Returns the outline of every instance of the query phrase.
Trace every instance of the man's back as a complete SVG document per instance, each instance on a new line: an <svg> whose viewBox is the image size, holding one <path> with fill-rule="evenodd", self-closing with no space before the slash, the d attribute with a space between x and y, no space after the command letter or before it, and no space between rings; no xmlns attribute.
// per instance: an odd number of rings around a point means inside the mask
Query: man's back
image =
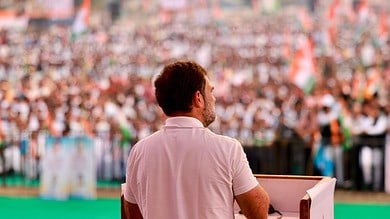
<svg viewBox="0 0 390 219"><path fill-rule="evenodd" d="M214 87L208 77L205 69L197 63L190 61L177 61L166 65L154 81L156 101L167 116L166 125L159 131L136 144L132 150L127 165L125 199L125 211L130 218L162 219L213 218L233 218L233 205L235 197L243 213L249 218L267 218L269 199L268 195L253 176L242 148L238 141L228 137L219 136L206 129L216 118Z"/></svg>
<svg viewBox="0 0 390 219"><path fill-rule="evenodd" d="M167 124L160 131L141 141L134 147L129 160L127 176L127 192L124 197L129 201L138 204L144 218L221 218L233 218L233 205L234 195L238 195L248 191L256 186L257 182L251 172L240 144L234 139L214 134L206 128L196 119L187 117L175 117L167 120Z"/></svg>

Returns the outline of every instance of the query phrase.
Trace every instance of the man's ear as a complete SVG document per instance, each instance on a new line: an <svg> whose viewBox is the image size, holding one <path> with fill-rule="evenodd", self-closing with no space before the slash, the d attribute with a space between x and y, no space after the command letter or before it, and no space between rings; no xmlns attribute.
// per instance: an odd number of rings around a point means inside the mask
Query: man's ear
<svg viewBox="0 0 390 219"><path fill-rule="evenodd" d="M204 98L200 91L196 91L194 95L193 102L194 107L201 108L204 106Z"/></svg>

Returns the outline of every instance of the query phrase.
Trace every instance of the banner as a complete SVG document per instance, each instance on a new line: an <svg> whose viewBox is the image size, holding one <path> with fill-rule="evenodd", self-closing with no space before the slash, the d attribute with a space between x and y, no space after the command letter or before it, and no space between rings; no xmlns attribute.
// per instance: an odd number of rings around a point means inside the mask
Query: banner
<svg viewBox="0 0 390 219"><path fill-rule="evenodd" d="M85 137L64 137L58 138L50 136L46 142L46 152L42 159L42 168L40 190L40 196L45 199L64 200L69 198L86 199L92 199L96 198L96 172L94 154L92 139Z"/></svg>
<svg viewBox="0 0 390 219"><path fill-rule="evenodd" d="M280 4L279 0L269 0L265 1L262 1L261 6L261 7L263 11L263 12L267 13L271 13L275 12L280 8Z"/></svg>
<svg viewBox="0 0 390 219"><path fill-rule="evenodd" d="M54 19L52 20L59 19L68 19L73 17L74 13L74 1L72 0L55 0L57 1L49 0L35 0L33 1L29 1L26 6L26 10L30 17L35 18L41 18Z"/></svg>
<svg viewBox="0 0 390 219"><path fill-rule="evenodd" d="M0 29L4 28L9 29L15 29L24 30L27 28L29 20L28 16L24 15L18 15L16 11L14 11L0 10Z"/></svg>

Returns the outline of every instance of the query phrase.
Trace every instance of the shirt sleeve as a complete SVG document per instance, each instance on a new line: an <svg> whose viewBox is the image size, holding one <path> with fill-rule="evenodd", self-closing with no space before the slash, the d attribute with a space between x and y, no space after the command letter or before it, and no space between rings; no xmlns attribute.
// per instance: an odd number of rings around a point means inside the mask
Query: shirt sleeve
<svg viewBox="0 0 390 219"><path fill-rule="evenodd" d="M131 190L127 184L126 182L126 184L123 193L124 195L124 199L129 202L135 204L136 204L136 202L135 198L132 193Z"/></svg>
<svg viewBox="0 0 390 219"><path fill-rule="evenodd" d="M240 143L237 142L234 149L233 158L232 168L233 172L233 191L235 196L242 194L249 191L258 185L258 181L257 180L254 176L251 169L250 169L248 161L246 156Z"/></svg>
<svg viewBox="0 0 390 219"><path fill-rule="evenodd" d="M137 203L135 198L135 194L133 193L131 187L133 186L131 185L136 185L136 180L134 176L134 173L132 173L134 164L131 162L135 160L131 157L133 157L133 153L134 149L130 154L127 164L126 173L126 183L123 189L125 191L122 191L124 195L124 199L129 202L134 204Z"/></svg>

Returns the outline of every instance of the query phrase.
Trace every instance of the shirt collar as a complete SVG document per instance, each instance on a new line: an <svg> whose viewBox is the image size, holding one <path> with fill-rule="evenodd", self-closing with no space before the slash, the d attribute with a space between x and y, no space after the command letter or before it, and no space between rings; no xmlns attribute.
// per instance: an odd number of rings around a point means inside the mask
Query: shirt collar
<svg viewBox="0 0 390 219"><path fill-rule="evenodd" d="M177 116L175 117L171 117L166 120L165 125L166 126L184 127L204 127L202 123L197 119L192 117L181 116Z"/></svg>

